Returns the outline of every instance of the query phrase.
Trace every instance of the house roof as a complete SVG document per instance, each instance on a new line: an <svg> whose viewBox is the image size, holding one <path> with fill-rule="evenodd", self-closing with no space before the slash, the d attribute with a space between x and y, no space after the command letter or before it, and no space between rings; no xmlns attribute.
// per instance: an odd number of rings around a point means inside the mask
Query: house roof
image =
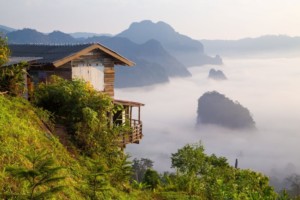
<svg viewBox="0 0 300 200"><path fill-rule="evenodd" d="M4 66L8 66L17 64L21 62L28 62L35 61L43 58L41 57L10 57L8 62L4 64Z"/></svg>
<svg viewBox="0 0 300 200"><path fill-rule="evenodd" d="M114 103L117 104L121 105L130 106L136 107L145 106L145 104L137 102L130 101L124 100L120 100L114 99Z"/></svg>
<svg viewBox="0 0 300 200"><path fill-rule="evenodd" d="M133 66L134 64L133 62L124 57L112 50L98 43L88 44L64 45L53 45L31 44L10 44L9 47L11 51L11 57L38 57L38 63L44 63L42 64L52 63L56 68L72 60L93 50L98 49L108 55L114 58L115 64L129 66Z"/></svg>

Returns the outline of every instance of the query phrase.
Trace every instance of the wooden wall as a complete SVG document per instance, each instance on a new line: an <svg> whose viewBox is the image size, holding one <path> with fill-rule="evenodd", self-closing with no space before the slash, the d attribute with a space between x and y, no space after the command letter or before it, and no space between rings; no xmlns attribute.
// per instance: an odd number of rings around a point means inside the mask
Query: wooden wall
<svg viewBox="0 0 300 200"><path fill-rule="evenodd" d="M114 97L114 85L115 75L114 62L110 59L104 59L104 92L109 95L109 96Z"/></svg>
<svg viewBox="0 0 300 200"><path fill-rule="evenodd" d="M78 65L78 63L86 62L87 59L89 63L90 62L94 62L96 61L100 63L104 66L104 91L101 91L109 95L109 96L114 97L114 87L115 77L114 60L113 58L103 54L103 53L98 51L94 51L92 52L91 52L87 55L83 55L76 59L56 68L57 67L51 66L43 66L31 68L29 71L31 71L34 76L33 81L34 83L41 82L46 82L48 81L50 76L52 75L56 75L68 80L72 80L72 67L74 67Z"/></svg>
<svg viewBox="0 0 300 200"><path fill-rule="evenodd" d="M71 62L69 62L65 64L64 65L54 69L53 71L54 75L56 75L68 80L72 80L72 73L71 66Z"/></svg>

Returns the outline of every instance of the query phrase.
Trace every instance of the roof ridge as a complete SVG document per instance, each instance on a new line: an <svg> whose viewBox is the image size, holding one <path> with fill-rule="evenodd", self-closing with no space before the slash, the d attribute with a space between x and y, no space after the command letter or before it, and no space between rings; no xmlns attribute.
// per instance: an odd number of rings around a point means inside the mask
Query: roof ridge
<svg viewBox="0 0 300 200"><path fill-rule="evenodd" d="M11 43L7 45L14 45L27 46L25 45L30 46L83 46L87 45L100 44L98 43L93 42L89 43Z"/></svg>

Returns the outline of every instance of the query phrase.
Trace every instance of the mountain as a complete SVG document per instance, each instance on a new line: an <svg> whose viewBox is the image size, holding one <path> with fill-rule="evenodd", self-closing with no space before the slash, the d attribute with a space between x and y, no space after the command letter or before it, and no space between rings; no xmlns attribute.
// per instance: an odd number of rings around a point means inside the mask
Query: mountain
<svg viewBox="0 0 300 200"><path fill-rule="evenodd" d="M15 31L7 33L6 35L9 43L22 43L20 44L29 43L48 44L58 44L75 43L77 42L73 37L69 35L59 31L53 31L52 33L46 34L37 31L33 29L26 28L24 29Z"/></svg>
<svg viewBox="0 0 300 200"><path fill-rule="evenodd" d="M159 41L162 45L169 53L175 57L186 66L191 66L207 64L222 64L222 60L219 56L215 57L210 57L205 54L203 45L202 43L187 36L181 34L175 31L171 26L164 22L160 22L154 23L148 20L132 23L128 29L115 36L119 37L123 37L127 38L136 43L141 44L146 42L152 39Z"/></svg>
<svg viewBox="0 0 300 200"><path fill-rule="evenodd" d="M101 34L97 33L83 32L75 32L73 33L69 33L69 35L70 35L74 38L78 39L82 39L82 40L90 37L99 36L107 36L111 37L114 35L110 34Z"/></svg>
<svg viewBox="0 0 300 200"><path fill-rule="evenodd" d="M6 34L9 43L45 43L45 44L50 42L46 34L44 34L33 29L25 28L25 29L13 31Z"/></svg>
<svg viewBox="0 0 300 200"><path fill-rule="evenodd" d="M208 78L220 81L221 80L227 80L227 78L223 72L224 71L218 70L216 70L212 68L213 69L210 69L209 73Z"/></svg>
<svg viewBox="0 0 300 200"><path fill-rule="evenodd" d="M167 82L170 77L184 77L191 76L190 72L185 68L185 66L178 61L165 50L159 42L154 40L150 40L143 44L137 44L126 38L114 37L107 37L104 36L100 37L93 37L86 40L86 42L99 42L104 45L114 50L137 63L136 66L132 68L128 69L124 68L116 68L116 76L118 77L116 80L116 87L132 87L149 85L157 83Z"/></svg>
<svg viewBox="0 0 300 200"><path fill-rule="evenodd" d="M223 56L250 56L254 55L267 56L272 56L272 55L277 57L281 55L281 56L290 55L297 53L296 55L299 55L300 49L300 37L292 37L284 35L266 35L261 37L253 38L246 38L238 40L200 40L204 45L207 52L211 54L219 54Z"/></svg>
<svg viewBox="0 0 300 200"><path fill-rule="evenodd" d="M161 64L164 68L169 76L172 77L182 77L191 76L190 72L186 69L184 65L181 63L174 57L169 54L158 41L152 39L143 44L139 46L140 50L139 50L136 55L140 58L157 63Z"/></svg>
<svg viewBox="0 0 300 200"><path fill-rule="evenodd" d="M76 39L75 39L71 36L68 34L58 31L53 31L53 32L48 34L48 37L49 43L66 44L67 43L76 43Z"/></svg>
<svg viewBox="0 0 300 200"><path fill-rule="evenodd" d="M211 92L207 92L201 96L198 100L197 121L197 125L206 124L213 124L233 129L255 129L255 123L248 109L244 107L237 102L235 102L226 97L226 96L215 91Z"/></svg>
<svg viewBox="0 0 300 200"><path fill-rule="evenodd" d="M0 33L4 33L5 34L9 32L15 31L16 29L2 25L0 25Z"/></svg>

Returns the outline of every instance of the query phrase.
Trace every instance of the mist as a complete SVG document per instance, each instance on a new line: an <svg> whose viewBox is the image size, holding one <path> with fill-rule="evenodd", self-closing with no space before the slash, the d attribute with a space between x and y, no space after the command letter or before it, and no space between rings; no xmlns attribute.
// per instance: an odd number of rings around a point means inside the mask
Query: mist
<svg viewBox="0 0 300 200"><path fill-rule="evenodd" d="M144 137L140 143L128 145L125 150L134 158L148 158L154 161L154 168L161 172L170 170L171 163L170 158L178 149L189 143L202 142L206 153L226 157L232 166L238 157L240 168L255 170L271 176L282 178L294 172L299 174L300 162L298 158L300 135L300 58L242 59L223 58L224 66L205 66L188 68L193 76L188 78L173 78L169 83L139 88L116 89L116 98L142 102L146 104L141 111ZM196 129L197 105L198 98L206 92L214 90L218 92L248 108L252 115L258 130L253 132L242 130L232 130L220 127L204 125ZM215 81L207 78L210 68L221 69L229 79L226 81Z"/></svg>

